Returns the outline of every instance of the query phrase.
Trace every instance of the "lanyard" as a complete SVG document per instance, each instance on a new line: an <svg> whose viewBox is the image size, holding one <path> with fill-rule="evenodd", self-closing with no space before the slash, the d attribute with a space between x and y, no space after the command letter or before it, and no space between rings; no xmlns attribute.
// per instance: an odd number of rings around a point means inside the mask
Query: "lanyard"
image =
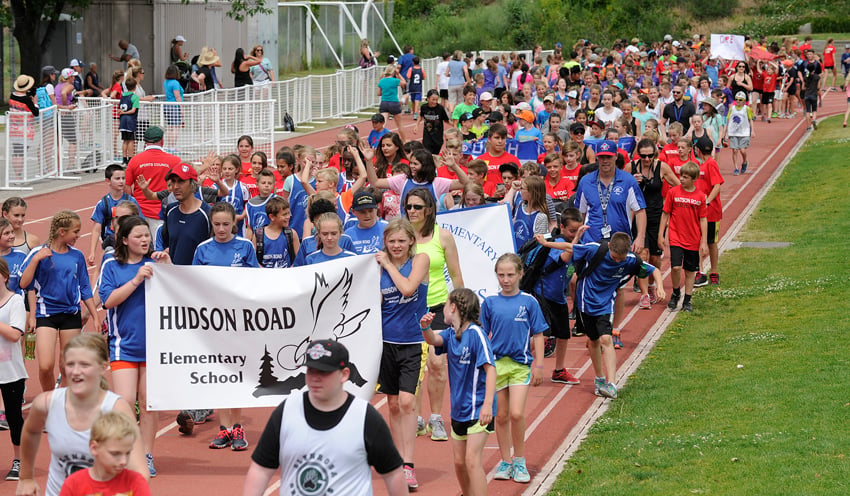
<svg viewBox="0 0 850 496"><path fill-rule="evenodd" d="M682 112L684 106L683 102L682 105L678 107L677 107L674 103L673 108L675 119L675 121L680 122L681 122L681 118Z"/></svg>
<svg viewBox="0 0 850 496"><path fill-rule="evenodd" d="M607 217L607 210L609 203L610 198L615 180L613 177L610 184L603 190L601 181L597 179L597 187L600 201L600 205L602 209L602 216L603 228L608 226Z"/></svg>

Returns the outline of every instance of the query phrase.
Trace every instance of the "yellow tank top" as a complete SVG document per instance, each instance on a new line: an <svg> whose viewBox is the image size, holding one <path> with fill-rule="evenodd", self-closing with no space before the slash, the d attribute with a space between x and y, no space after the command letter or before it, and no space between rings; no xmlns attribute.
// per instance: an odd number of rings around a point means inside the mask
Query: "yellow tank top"
<svg viewBox="0 0 850 496"><path fill-rule="evenodd" d="M445 261L445 253L439 239L439 227L435 226L431 240L425 243L417 243L416 248L417 253L427 253L430 259L429 272L429 281L427 299L427 305L430 307L445 303L448 296L447 273Z"/></svg>

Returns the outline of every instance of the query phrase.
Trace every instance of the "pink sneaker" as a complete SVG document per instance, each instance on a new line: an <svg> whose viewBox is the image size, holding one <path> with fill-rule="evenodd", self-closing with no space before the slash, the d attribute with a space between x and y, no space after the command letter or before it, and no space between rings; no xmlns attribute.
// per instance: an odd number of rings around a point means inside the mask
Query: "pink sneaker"
<svg viewBox="0 0 850 496"><path fill-rule="evenodd" d="M418 488L418 481L417 481L414 468L407 465L406 464L403 468L406 480L409 490L413 491Z"/></svg>
<svg viewBox="0 0 850 496"><path fill-rule="evenodd" d="M640 297L639 304L639 308L642 309L651 309L651 298L649 294L645 294Z"/></svg>
<svg viewBox="0 0 850 496"><path fill-rule="evenodd" d="M651 285L648 288L648 292L650 299L650 303L653 304L657 303L658 301L656 287L657 286Z"/></svg>

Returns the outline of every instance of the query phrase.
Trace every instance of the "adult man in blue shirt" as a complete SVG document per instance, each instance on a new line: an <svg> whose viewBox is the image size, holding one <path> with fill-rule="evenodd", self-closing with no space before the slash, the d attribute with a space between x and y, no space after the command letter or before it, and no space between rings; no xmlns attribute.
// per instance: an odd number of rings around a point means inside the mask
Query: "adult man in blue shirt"
<svg viewBox="0 0 850 496"><path fill-rule="evenodd" d="M191 265L197 245L210 238L212 226L210 219L210 206L195 196L195 183L198 177L196 170L189 164L182 163L172 169L166 176L166 180L174 180L172 192L177 201L167 207L165 221L162 232L163 242L168 249L173 265Z"/></svg>
<svg viewBox="0 0 850 496"><path fill-rule="evenodd" d="M408 71L413 65L414 50L412 46L406 45L403 49L403 54L398 58L399 72L403 77L406 77ZM410 113L410 109L405 107L408 105L409 93L409 89L405 86L402 91L402 105L405 113Z"/></svg>

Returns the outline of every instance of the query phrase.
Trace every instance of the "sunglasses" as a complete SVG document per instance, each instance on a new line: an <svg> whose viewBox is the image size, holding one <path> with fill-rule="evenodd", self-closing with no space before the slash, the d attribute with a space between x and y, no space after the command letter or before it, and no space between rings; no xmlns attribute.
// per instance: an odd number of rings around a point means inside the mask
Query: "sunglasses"
<svg viewBox="0 0 850 496"><path fill-rule="evenodd" d="M649 154L640 154L638 155L642 158L651 158L655 156L654 152Z"/></svg>
<svg viewBox="0 0 850 496"><path fill-rule="evenodd" d="M414 210L419 211L423 210L425 207L424 205L416 204L408 204L404 206L407 211L409 211Z"/></svg>

